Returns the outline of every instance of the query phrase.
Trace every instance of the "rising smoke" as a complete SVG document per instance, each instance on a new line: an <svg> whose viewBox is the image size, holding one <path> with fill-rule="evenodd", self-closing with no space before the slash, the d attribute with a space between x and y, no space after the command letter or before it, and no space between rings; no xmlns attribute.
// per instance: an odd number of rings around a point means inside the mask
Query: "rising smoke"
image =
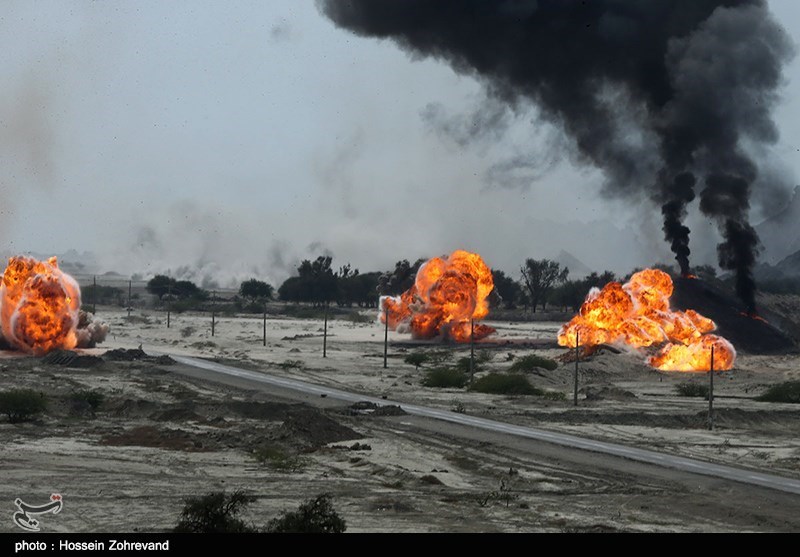
<svg viewBox="0 0 800 557"><path fill-rule="evenodd" d="M510 0L491 2L480 0L322 0L319 7L334 23L359 35L391 39L414 58L430 57L448 62L456 71L479 79L493 98L514 107L522 101L535 103L543 119L559 126L570 136L581 159L605 171L607 194L637 201L642 195L662 208L664 233L684 274L689 272L689 229L684 222L688 205L696 198L695 186L701 183L700 210L717 223L724 242L718 246L719 266L735 272L737 291L749 311L755 311L755 284L751 275L760 241L749 222L750 194L760 172L746 145L760 149L778 139L771 113L782 78L782 67L793 54L793 46L762 0L633 0Z"/></svg>

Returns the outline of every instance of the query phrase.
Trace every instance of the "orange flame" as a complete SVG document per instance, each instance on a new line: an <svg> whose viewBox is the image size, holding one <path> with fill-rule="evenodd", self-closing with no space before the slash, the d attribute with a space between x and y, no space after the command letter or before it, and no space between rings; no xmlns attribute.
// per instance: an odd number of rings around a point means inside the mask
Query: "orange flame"
<svg viewBox="0 0 800 557"><path fill-rule="evenodd" d="M648 364L659 369L678 371L703 371L711 369L711 347L714 347L713 370L727 370L732 368L735 358L735 350L729 341L716 335L704 335L700 340L689 345L668 343L657 355L648 358Z"/></svg>
<svg viewBox="0 0 800 557"><path fill-rule="evenodd" d="M732 369L736 354L732 345L721 337L706 334L716 329L716 323L693 310L673 311L669 309L669 299L673 291L673 284L669 275L657 269L647 269L633 275L628 283L609 282L602 290L594 288L590 291L577 316L560 328L557 339L561 346L612 344L621 344L641 348L668 343L659 354L648 359L648 364L663 370L686 371L707 371L710 365L710 346L715 346L714 370Z"/></svg>
<svg viewBox="0 0 800 557"><path fill-rule="evenodd" d="M393 330L410 330L413 338L426 339L442 336L461 342L469 342L472 331L471 320L480 320L488 315L488 297L494 287L491 272L479 255L457 249L448 257L431 259L420 267L413 286L398 297L381 296L380 311L380 320L383 324L388 310L388 326ZM493 328L480 324L474 324L474 339L483 338L495 332Z"/></svg>
<svg viewBox="0 0 800 557"><path fill-rule="evenodd" d="M11 344L21 350L38 355L60 348L73 349L77 343L76 329L79 321L80 299L80 290L76 281L58 268L57 260L54 256L44 262L31 258L19 256L10 258L0 286L0 323L3 335Z"/></svg>

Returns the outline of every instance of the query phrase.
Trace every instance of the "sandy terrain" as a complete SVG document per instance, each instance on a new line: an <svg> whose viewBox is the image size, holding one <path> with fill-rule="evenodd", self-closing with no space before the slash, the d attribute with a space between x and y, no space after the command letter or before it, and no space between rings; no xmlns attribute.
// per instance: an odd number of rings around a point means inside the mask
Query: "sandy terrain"
<svg viewBox="0 0 800 557"><path fill-rule="evenodd" d="M729 500L691 485L646 481L634 472L628 477L584 465L532 456L507 444L501 451L491 440L459 440L446 433L434 437L414 430L402 416L377 416L334 404L320 411L306 404L184 377L175 366L153 359L60 364L6 353L0 367L0 390L26 386L47 393L51 403L47 413L35 423L11 424L0 418L0 441L3 447L0 484L11 517L14 497L40 505L55 491L64 496L64 511L41 517L43 531L164 531L175 524L184 497L219 489L244 488L258 497L245 517L258 525L320 492L330 492L350 531L569 531L602 530L663 531L800 530L800 497L792 496L786 509L749 514L740 510L740 494L728 492ZM573 363L528 375L533 385L565 394L565 400L487 395L460 389L433 389L420 386L424 371L402 362L410 351L454 350L465 356L470 348L411 342L406 335L390 332L389 365L383 370L383 328L376 324L339 318L329 321L327 358L322 358L322 322L272 317L267 320L267 346L263 347L261 317L218 317L213 339L209 315L173 314L169 330L163 313L136 311L130 320L119 310L98 307L98 317L110 323L111 333L102 347L82 352L100 356L113 347L192 355L372 395L627 444L800 478L799 405L760 402L753 399L770 384L800 377L800 356L739 356L735 369L716 376L715 431L706 430L707 400L676 396L676 383L708 381L706 375L658 372L647 367L639 355L602 352L579 364L580 406L571 405ZM551 343L560 323L491 323L499 333L476 347L494 355L486 370L507 370L511 358L533 352L555 358L565 353ZM102 391L105 400L95 414L70 398L73 392L87 389ZM253 453L267 446L282 457L259 462ZM727 516L693 510L718 505ZM0 522L0 531L18 531L10 519Z"/></svg>

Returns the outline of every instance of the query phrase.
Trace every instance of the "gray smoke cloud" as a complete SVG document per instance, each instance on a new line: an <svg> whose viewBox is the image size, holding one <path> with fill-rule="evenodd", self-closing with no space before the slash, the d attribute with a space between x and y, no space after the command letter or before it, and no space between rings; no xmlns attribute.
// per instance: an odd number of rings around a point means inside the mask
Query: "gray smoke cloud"
<svg viewBox="0 0 800 557"><path fill-rule="evenodd" d="M644 198L661 210L664 234L685 274L689 272L689 229L685 222L688 206L698 197L700 210L717 223L722 240L717 249L719 266L735 272L737 290L748 311L755 311L755 284L751 275L760 242L748 220L753 188L764 187L753 152L777 141L777 130L770 114L777 101L783 66L794 54L793 46L763 0L632 1L614 0L545 0L488 2L477 0L353 0L346 2L326 0L317 3L322 12L339 26L362 36L391 40L415 59L427 57L444 61L457 72L478 78L492 98L513 107L528 101L536 105L541 119L565 131L580 161L601 169L605 175L604 194L637 202ZM493 110L461 127L444 118L436 106L427 108L422 116L462 142L483 134L480 125L496 131L500 113Z"/></svg>

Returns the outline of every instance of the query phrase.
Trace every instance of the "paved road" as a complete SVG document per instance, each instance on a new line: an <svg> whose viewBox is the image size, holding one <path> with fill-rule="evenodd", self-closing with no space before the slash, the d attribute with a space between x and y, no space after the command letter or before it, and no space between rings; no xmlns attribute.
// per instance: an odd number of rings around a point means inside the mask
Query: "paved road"
<svg viewBox="0 0 800 557"><path fill-rule="evenodd" d="M604 454L675 470L764 487L792 494L800 494L800 480L731 467L668 454L528 427L514 425L496 421L423 406L367 396L287 378L282 378L191 357L171 355L173 359L182 364L237 379L251 386L264 385L346 402L368 401L380 405L398 405L408 414L498 433L535 440L585 451Z"/></svg>

